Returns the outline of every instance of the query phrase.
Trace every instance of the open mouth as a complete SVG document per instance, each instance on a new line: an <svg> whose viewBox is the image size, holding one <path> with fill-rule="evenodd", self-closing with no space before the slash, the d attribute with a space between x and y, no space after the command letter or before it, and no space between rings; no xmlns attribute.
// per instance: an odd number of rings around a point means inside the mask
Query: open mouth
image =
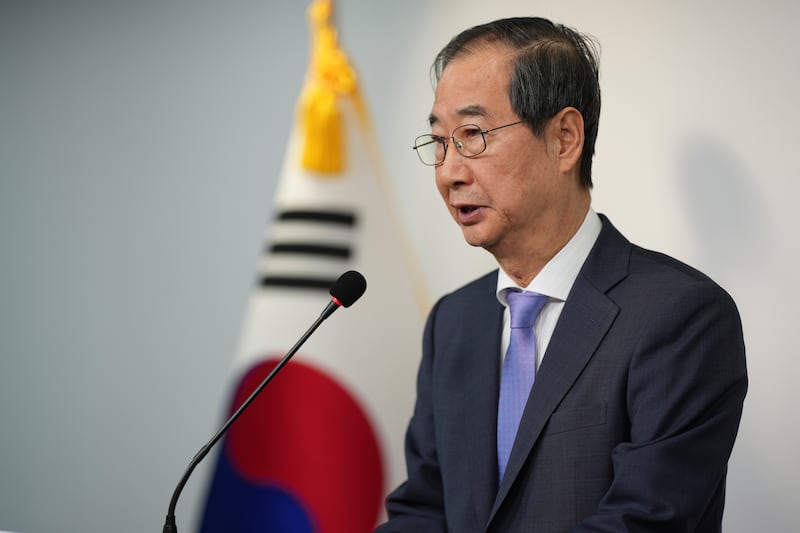
<svg viewBox="0 0 800 533"><path fill-rule="evenodd" d="M483 207L479 205L464 205L458 207L458 220L461 225L471 225L480 221L482 218Z"/></svg>

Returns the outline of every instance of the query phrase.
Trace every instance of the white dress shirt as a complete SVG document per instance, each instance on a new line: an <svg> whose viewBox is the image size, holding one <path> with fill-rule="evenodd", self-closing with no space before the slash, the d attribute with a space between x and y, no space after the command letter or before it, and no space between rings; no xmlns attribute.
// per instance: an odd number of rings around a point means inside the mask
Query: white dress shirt
<svg viewBox="0 0 800 533"><path fill-rule="evenodd" d="M501 359L505 357L510 337L509 312L506 292L511 289L532 291L550 297L539 314L533 326L536 344L537 361L535 366L538 370L569 293L580 270L601 231L602 223L594 210L590 207L582 224L576 233L560 251L548 262L527 287L519 287L503 269L499 269L496 295L500 303L505 307L501 340Z"/></svg>

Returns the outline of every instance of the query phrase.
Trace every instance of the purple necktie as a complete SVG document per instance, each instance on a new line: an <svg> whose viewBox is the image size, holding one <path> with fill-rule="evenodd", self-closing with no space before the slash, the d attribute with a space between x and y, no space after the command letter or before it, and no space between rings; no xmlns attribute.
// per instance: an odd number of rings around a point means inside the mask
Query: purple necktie
<svg viewBox="0 0 800 533"><path fill-rule="evenodd" d="M510 312L510 341L505 357L502 370L498 410L497 441L499 480L502 481L517 431L535 377L536 354L533 324L538 314L549 297L531 292L508 291L507 296Z"/></svg>

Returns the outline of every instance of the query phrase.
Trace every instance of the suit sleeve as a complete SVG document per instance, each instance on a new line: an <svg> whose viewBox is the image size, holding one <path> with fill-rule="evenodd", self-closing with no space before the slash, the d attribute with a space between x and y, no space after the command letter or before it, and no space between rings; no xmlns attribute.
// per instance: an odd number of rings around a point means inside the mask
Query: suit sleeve
<svg viewBox="0 0 800 533"><path fill-rule="evenodd" d="M438 302L427 319L423 339L423 355L417 378L417 398L415 408L406 434L405 449L408 479L388 496L386 504L388 519L386 523L378 527L376 533L407 533L411 532L442 533L447 532L444 510L444 497L437 452L434 423L432 392L433 382L433 334L436 313L439 307Z"/></svg>
<svg viewBox="0 0 800 533"><path fill-rule="evenodd" d="M634 343L628 374L627 404L630 423L630 440L617 444L612 453L613 481L595 513L573 529L572 533L629 532L676 532L716 531L722 512L727 464L739 425L747 384L743 336L738 311L730 297L711 281L701 281L673 292L670 297L658 302Z"/></svg>

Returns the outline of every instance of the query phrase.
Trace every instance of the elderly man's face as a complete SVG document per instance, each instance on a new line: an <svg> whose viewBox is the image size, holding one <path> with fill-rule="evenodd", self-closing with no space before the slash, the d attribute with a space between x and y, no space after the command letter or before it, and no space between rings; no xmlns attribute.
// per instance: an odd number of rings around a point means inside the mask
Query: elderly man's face
<svg viewBox="0 0 800 533"><path fill-rule="evenodd" d="M486 151L474 158L463 157L453 146L448 149L446 159L435 169L437 187L453 218L461 228L466 241L471 245L484 247L498 257L513 253L535 252L531 247L559 233L560 211L571 188L563 186L559 171L558 145L547 130L541 139L537 138L525 124L486 133ZM431 117L433 134L448 138L455 128L464 124L475 124L484 130L519 120L509 101L509 80L511 69L511 51L503 45L488 45L457 57L446 66L438 83Z"/></svg>

